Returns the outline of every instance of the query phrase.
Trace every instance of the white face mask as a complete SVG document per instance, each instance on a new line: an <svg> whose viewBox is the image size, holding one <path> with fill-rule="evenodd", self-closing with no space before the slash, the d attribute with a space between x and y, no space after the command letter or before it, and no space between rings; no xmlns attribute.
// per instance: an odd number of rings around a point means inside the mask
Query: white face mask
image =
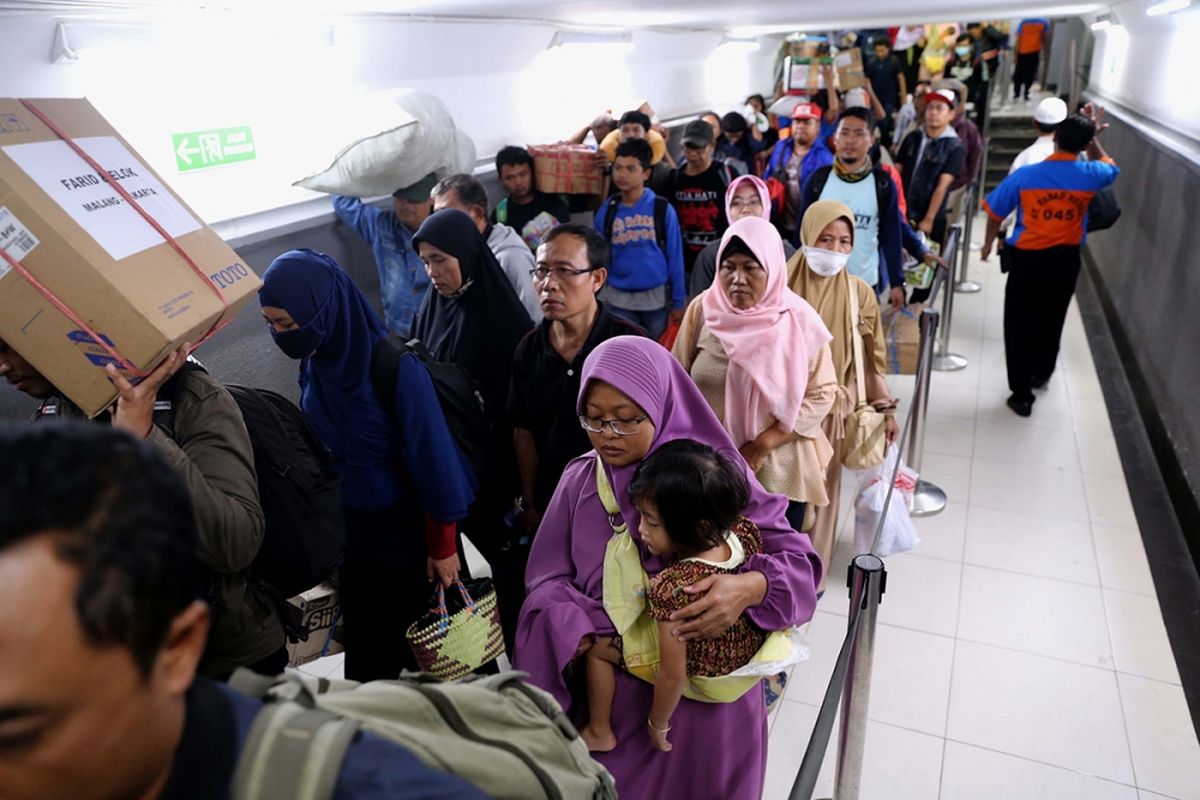
<svg viewBox="0 0 1200 800"><path fill-rule="evenodd" d="M850 254L837 252L805 245L803 250L807 264L814 273L824 277L833 277L845 268Z"/></svg>

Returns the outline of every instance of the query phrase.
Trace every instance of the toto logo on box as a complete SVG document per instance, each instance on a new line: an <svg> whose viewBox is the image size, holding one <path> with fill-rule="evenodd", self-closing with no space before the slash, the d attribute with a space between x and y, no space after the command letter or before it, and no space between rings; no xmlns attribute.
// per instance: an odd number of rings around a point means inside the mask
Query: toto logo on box
<svg viewBox="0 0 1200 800"><path fill-rule="evenodd" d="M246 266L240 263L235 263L209 275L210 280L220 289L228 288L243 279L250 276L251 272Z"/></svg>

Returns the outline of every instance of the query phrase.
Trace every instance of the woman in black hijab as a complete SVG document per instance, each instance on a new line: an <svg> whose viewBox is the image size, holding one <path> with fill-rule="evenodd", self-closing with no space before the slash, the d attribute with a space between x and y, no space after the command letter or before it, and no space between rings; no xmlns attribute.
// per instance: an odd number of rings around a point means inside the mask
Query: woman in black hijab
<svg viewBox="0 0 1200 800"><path fill-rule="evenodd" d="M415 234L412 245L423 260L433 286L419 310L412 335L423 342L437 361L457 364L466 369L480 387L492 429L492 447L486 470L479 476L480 487L466 523L466 534L492 565L506 641L510 648L524 592L521 550L529 547L512 541L513 534L505 519L519 494L512 428L505 415L513 358L518 341L534 326L532 320L471 217L451 208L430 215Z"/></svg>

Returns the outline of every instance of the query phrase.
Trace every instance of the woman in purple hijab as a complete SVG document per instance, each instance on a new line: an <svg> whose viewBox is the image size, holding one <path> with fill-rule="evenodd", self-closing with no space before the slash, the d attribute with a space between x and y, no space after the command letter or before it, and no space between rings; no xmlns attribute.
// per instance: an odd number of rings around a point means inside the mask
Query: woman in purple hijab
<svg viewBox="0 0 1200 800"><path fill-rule="evenodd" d="M595 457L601 458L631 534L638 542L639 513L628 498L628 485L639 462L669 440L695 439L739 458L736 447L687 373L660 344L637 337L618 337L600 344L584 363L579 410L600 433L588 432L596 451L575 459L567 466L543 518L531 552L526 577L528 592L517 631L516 668L528 672L533 683L551 692L579 722L587 703L573 704L566 673L598 635L613 635L613 626L602 606L603 559L612 529L596 489ZM753 690L734 703L712 704L683 699L672 719L672 752L656 751L648 737L646 713L652 702L653 686L620 671L611 721L619 743L614 751L595 755L613 774L622 800L668 796L730 800L758 800L762 794L767 752L767 727L763 692ZM747 467L752 497L743 513L760 527L765 552L750 557L737 575L711 576L687 591L707 594L682 612L675 634L683 640L714 635L730 627L743 611L764 631L777 630L809 621L814 612L821 566L806 536L795 533L785 518L787 498L767 493ZM666 565L641 546L642 563L652 577Z"/></svg>

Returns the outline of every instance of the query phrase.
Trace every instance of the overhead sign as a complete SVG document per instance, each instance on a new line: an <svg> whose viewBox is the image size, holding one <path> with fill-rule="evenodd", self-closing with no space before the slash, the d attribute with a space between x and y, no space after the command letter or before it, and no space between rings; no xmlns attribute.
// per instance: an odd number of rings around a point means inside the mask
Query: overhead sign
<svg viewBox="0 0 1200 800"><path fill-rule="evenodd" d="M231 164L256 159L256 150L250 126L239 126L230 128L216 129L172 134L172 144L176 159L177 167L180 172L186 172Z"/></svg>

